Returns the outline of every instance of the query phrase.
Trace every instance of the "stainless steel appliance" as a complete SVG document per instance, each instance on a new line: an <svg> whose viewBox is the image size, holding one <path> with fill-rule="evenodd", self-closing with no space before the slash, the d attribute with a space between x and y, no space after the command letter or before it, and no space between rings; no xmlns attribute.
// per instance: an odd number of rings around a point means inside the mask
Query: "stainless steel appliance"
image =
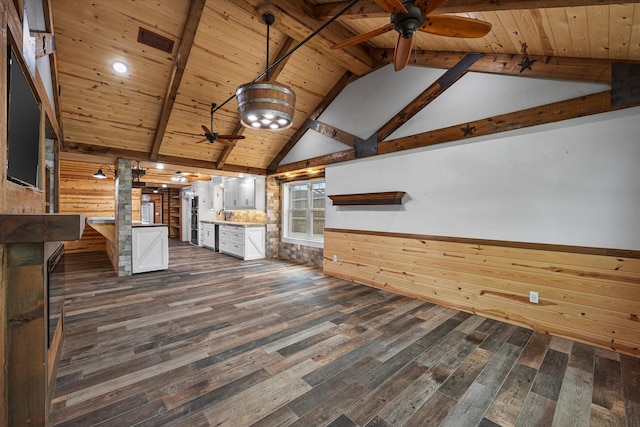
<svg viewBox="0 0 640 427"><path fill-rule="evenodd" d="M190 224L190 233L191 231L190 242L193 244L197 245L199 236L198 229L198 212L199 200L198 196L193 196L191 199L190 215L191 219Z"/></svg>

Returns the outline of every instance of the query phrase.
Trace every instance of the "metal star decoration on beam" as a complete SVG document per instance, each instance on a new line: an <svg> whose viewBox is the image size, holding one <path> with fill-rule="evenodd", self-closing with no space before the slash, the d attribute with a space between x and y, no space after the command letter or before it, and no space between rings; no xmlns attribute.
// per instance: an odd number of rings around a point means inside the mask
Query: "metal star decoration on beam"
<svg viewBox="0 0 640 427"><path fill-rule="evenodd" d="M532 69L531 65L538 60L530 60L528 56L525 56L525 57L522 62L517 65L521 67L520 72L521 74L525 69L532 70Z"/></svg>
<svg viewBox="0 0 640 427"><path fill-rule="evenodd" d="M470 126L470 124L467 124L466 127L459 129L464 132L463 136L473 135L473 133L476 129L476 127L474 126Z"/></svg>

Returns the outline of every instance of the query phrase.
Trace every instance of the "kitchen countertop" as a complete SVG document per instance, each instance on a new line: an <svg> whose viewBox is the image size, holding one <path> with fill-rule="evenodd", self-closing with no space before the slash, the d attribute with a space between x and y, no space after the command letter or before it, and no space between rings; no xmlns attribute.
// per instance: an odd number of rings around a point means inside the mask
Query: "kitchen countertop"
<svg viewBox="0 0 640 427"><path fill-rule="evenodd" d="M85 221L89 224L114 224L115 222L115 218L113 217L87 217Z"/></svg>
<svg viewBox="0 0 640 427"><path fill-rule="evenodd" d="M201 220L200 222L204 223L208 223L220 225L226 225L242 227L255 227L266 226L266 224L262 223L237 222L235 221L213 220Z"/></svg>
<svg viewBox="0 0 640 427"><path fill-rule="evenodd" d="M115 217L86 217L86 221L89 225L94 224L115 224ZM132 227L150 227L167 226L166 224L158 223L143 223L140 221L132 221Z"/></svg>
<svg viewBox="0 0 640 427"><path fill-rule="evenodd" d="M167 224L159 223L144 223L136 221L132 221L132 228L145 227L168 227L168 225Z"/></svg>

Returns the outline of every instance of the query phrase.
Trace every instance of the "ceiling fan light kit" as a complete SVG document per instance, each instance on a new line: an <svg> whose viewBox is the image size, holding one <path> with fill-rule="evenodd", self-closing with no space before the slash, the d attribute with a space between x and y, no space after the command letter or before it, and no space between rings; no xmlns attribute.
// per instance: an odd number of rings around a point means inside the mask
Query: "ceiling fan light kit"
<svg viewBox="0 0 640 427"><path fill-rule="evenodd" d="M188 182L188 180L183 174L182 176L182 172L178 171L177 171L175 175L171 176L170 181L174 183L176 183L183 184Z"/></svg>
<svg viewBox="0 0 640 427"><path fill-rule="evenodd" d="M402 38L407 39L411 38L415 32L419 29L425 20L425 16L423 16L422 11L411 2L406 2L403 5L407 11L407 13L396 13L391 16L391 22L396 30Z"/></svg>

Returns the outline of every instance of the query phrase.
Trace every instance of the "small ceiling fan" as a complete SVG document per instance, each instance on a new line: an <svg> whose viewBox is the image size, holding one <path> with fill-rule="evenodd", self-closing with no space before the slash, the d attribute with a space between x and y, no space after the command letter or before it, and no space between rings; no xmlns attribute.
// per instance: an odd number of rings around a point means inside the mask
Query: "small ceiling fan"
<svg viewBox="0 0 640 427"><path fill-rule="evenodd" d="M395 29L399 33L395 48L394 57L394 71L399 71L407 66L413 45L416 31L420 31L441 36L468 38L477 38L485 36L491 29L491 24L484 21L452 15L431 15L432 11L447 0L374 0L391 15L390 23L384 26L366 33L350 38L334 45L331 49L338 49L360 43Z"/></svg>
<svg viewBox="0 0 640 427"><path fill-rule="evenodd" d="M209 142L211 145L217 141L225 145L234 146L235 144L234 140L238 140L245 139L245 136L241 135L225 135L219 134L210 130L214 128L213 123L213 115L216 107L216 103L212 103L210 111L210 129L203 125L201 126L203 130L204 134L197 134L197 135L206 137L205 138L195 143ZM193 133L188 135L194 135Z"/></svg>

